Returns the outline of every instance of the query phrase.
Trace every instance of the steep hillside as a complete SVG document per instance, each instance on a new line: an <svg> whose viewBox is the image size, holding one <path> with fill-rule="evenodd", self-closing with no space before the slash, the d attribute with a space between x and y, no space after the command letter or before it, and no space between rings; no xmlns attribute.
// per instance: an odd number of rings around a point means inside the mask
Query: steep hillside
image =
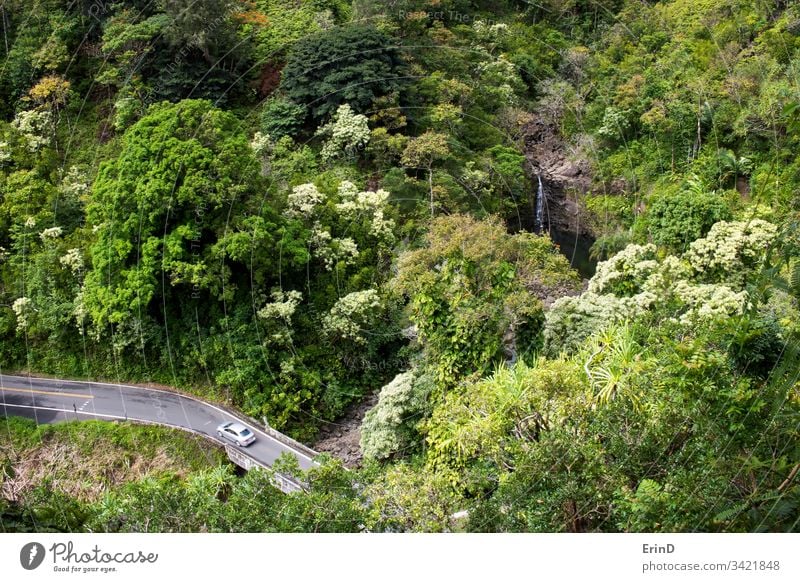
<svg viewBox="0 0 800 582"><path fill-rule="evenodd" d="M284 499L267 492L265 478L182 464L158 447L142 450L99 491L82 483L97 465L118 462L84 450L78 425L49 448L27 449L23 470L4 487L40 491L45 473L62 474L59 456L78 454L84 467L80 482L59 484L59 496L90 507L74 528L135 531L342 530L409 531L795 531L799 526L798 388L800 124L800 7L785 0L385 0L206 0L79 2L9 0L0 7L0 367L73 377L158 382L224 402L307 443L317 442L359 468L346 473L335 459L314 474L308 497ZM156 492L164 502L157 520L148 515L144 500ZM50 502L35 495L24 499L25 512ZM455 525L449 516L465 509L469 518Z"/></svg>

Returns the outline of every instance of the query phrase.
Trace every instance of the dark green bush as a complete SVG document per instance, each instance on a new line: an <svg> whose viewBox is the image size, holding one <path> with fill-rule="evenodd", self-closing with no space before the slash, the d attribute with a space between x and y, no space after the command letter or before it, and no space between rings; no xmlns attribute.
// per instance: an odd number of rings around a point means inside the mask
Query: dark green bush
<svg viewBox="0 0 800 582"><path fill-rule="evenodd" d="M281 88L292 101L309 106L313 116L318 119L329 117L342 103L348 103L358 113L368 109L376 97L399 91L402 85L401 81L403 60L395 41L382 32L366 26L349 26L321 32L301 39L293 48L282 74Z"/></svg>
<svg viewBox="0 0 800 582"><path fill-rule="evenodd" d="M271 99L266 102L261 115L261 130L276 140L288 135L293 136L301 127L305 119L307 112L306 108L284 98L279 97Z"/></svg>
<svg viewBox="0 0 800 582"><path fill-rule="evenodd" d="M677 250L684 250L693 241L707 234L712 225L717 222L731 218L731 212L725 200L718 193L694 190L684 190L677 193L661 196L652 201L648 216L648 229L650 237L655 244Z"/></svg>

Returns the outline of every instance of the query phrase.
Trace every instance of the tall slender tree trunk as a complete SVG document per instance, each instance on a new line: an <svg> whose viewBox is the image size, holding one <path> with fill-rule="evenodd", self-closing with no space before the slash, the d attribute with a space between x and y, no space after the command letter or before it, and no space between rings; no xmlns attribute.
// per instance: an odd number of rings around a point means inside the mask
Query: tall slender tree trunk
<svg viewBox="0 0 800 582"><path fill-rule="evenodd" d="M430 197L430 205L431 217L435 216L434 215L434 197L433 193L432 172L432 167L428 167L428 177Z"/></svg>
<svg viewBox="0 0 800 582"><path fill-rule="evenodd" d="M7 58L9 50L8 40L7 23L6 11L4 7L0 7L0 11L2 14L2 19L3 33L4 39L5 53L4 53Z"/></svg>

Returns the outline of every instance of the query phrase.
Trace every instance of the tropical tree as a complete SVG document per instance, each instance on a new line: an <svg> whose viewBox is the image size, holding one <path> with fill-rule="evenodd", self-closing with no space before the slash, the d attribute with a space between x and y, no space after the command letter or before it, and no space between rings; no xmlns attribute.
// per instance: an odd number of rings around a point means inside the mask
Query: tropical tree
<svg viewBox="0 0 800 582"><path fill-rule="evenodd" d="M408 168L425 170L428 178L431 217L434 217L434 199L433 166L438 162L447 158L450 152L446 135L438 132L429 131L410 140L402 154L401 163Z"/></svg>
<svg viewBox="0 0 800 582"><path fill-rule="evenodd" d="M282 74L281 88L289 99L299 104L308 106L312 115L319 120L332 115L341 104L348 103L357 114L366 111L377 97L399 91L403 85L403 59L395 41L375 28L361 25L349 25L320 32L304 37L293 46Z"/></svg>
<svg viewBox="0 0 800 582"><path fill-rule="evenodd" d="M126 132L120 156L100 168L87 214L97 237L91 248L92 270L87 276L84 296L89 314L98 334L113 327L117 332L139 330L147 322L164 321L166 315L154 301L178 294L184 297L230 298L235 285L236 268L231 263L250 261L254 243L265 252L255 260L259 270L272 264L268 247L272 239L269 214L246 215L261 179L252 152L234 116L214 108L208 101L183 101L175 105L164 104L151 107L148 114Z"/></svg>
<svg viewBox="0 0 800 582"><path fill-rule="evenodd" d="M394 289L409 298L409 315L416 328L425 357L433 368L436 380L441 387L451 387L464 376L484 373L501 361L530 355L540 344L544 300L558 288L574 288L578 280L565 258L558 253L548 238L524 233L509 235L497 219L476 220L463 214L434 219L422 248L405 254L400 257L398 275L392 282Z"/></svg>

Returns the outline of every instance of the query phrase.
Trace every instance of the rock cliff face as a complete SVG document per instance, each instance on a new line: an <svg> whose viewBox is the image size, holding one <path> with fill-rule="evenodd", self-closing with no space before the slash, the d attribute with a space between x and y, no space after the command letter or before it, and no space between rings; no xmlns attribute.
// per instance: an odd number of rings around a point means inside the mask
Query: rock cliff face
<svg viewBox="0 0 800 582"><path fill-rule="evenodd" d="M359 403L353 405L335 422L326 423L322 426L318 437L312 448L320 452L327 452L341 459L346 467L353 468L360 466L362 459L362 452L360 446L360 427L366 412L377 404L379 391L375 391Z"/></svg>
<svg viewBox="0 0 800 582"><path fill-rule="evenodd" d="M590 164L586 159L572 159L568 154L557 128L539 119L534 119L523 128L523 138L526 160L526 169L532 184L531 193L535 198L540 178L544 195L542 232L548 232L577 270L586 278L594 272L594 263L589 257L589 251L594 239L584 212L579 203L579 196L591 190L592 180ZM529 221L523 221L522 228L532 231L538 230L533 211ZM532 200L532 208L536 208L536 200Z"/></svg>
<svg viewBox="0 0 800 582"><path fill-rule="evenodd" d="M557 128L551 124L535 117L522 130L526 155L533 171L541 173L553 182L584 192L590 189L592 182L590 166L587 160L583 159L573 160L568 158L564 143Z"/></svg>

